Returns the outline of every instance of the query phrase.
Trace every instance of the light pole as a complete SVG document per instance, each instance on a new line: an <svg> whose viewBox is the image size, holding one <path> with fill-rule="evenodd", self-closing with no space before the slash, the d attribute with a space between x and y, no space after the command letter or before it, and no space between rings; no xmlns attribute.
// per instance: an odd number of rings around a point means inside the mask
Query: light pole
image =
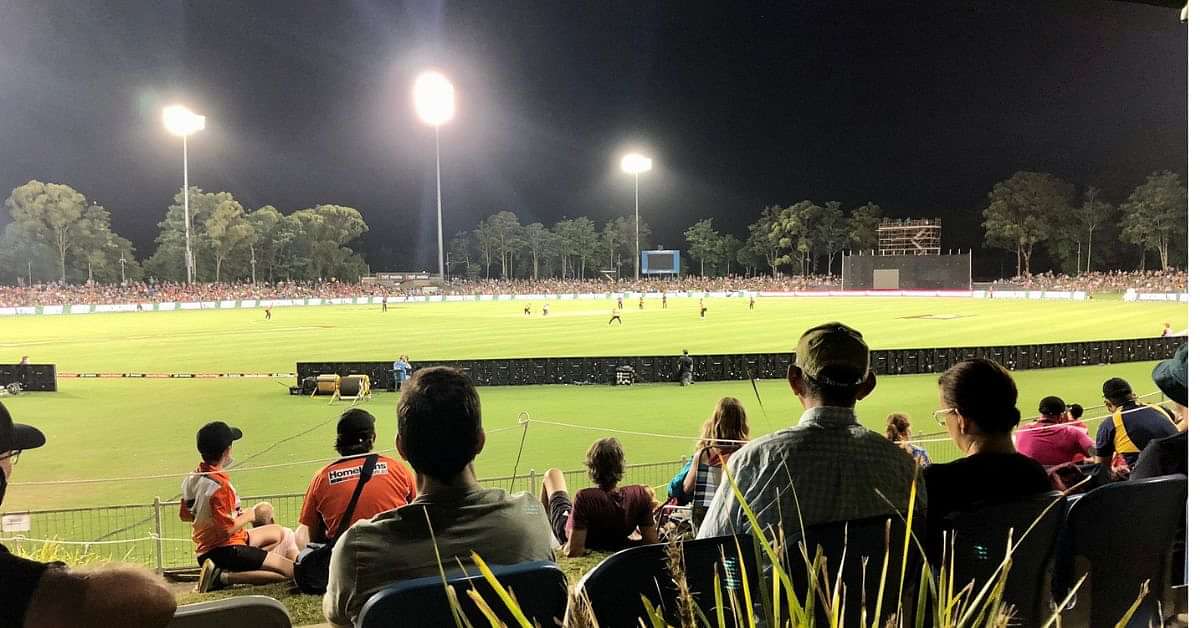
<svg viewBox="0 0 1200 628"><path fill-rule="evenodd" d="M192 283L194 275L194 260L190 245L190 217L189 202L190 192L188 180L187 139L191 134L204 129L206 120L204 116L198 115L181 105L172 105L163 109L163 122L166 129L174 135L182 137L183 141L183 176L185 232L185 260L187 283Z"/></svg>
<svg viewBox="0 0 1200 628"><path fill-rule="evenodd" d="M257 285L256 274L256 264L255 251L253 245L251 248L251 257L250 262L252 270L252 285Z"/></svg>
<svg viewBox="0 0 1200 628"><path fill-rule="evenodd" d="M428 71L419 75L414 85L414 103L418 115L425 124L435 127L435 164L436 180L439 281L445 284L445 268L442 214L442 200L440 176L440 126L451 120L455 112L455 94L453 85L445 76L435 71Z"/></svg>
<svg viewBox="0 0 1200 628"><path fill-rule="evenodd" d="M118 260L120 264L121 268L121 284L125 285L126 281L126 277L125 270L127 261L124 257L122 252L122 257Z"/></svg>
<svg viewBox="0 0 1200 628"><path fill-rule="evenodd" d="M640 281L640 226L639 203L639 175L650 170L652 165L651 159L638 153L628 153L621 159L621 167L624 172L634 175L635 183L635 258L634 262L635 270L635 281Z"/></svg>

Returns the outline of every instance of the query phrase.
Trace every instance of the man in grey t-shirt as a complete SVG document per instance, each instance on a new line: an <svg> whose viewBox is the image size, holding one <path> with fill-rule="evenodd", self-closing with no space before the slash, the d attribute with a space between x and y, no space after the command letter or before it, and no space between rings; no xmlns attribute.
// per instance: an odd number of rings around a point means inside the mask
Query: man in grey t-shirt
<svg viewBox="0 0 1200 628"><path fill-rule="evenodd" d="M484 447L480 401L472 382L459 370L433 366L419 370L404 386L397 408L398 432L396 441L399 452L414 467L419 495L410 504L356 524L340 537L332 554L328 586L322 608L331 625L351 626L372 594L397 581L440 574L438 556L448 578L459 573L458 564L472 565L471 552L476 552L490 565L507 565L536 560L553 560L552 535L545 512L537 498L527 493L511 495L500 489L486 489L477 482L471 462Z"/></svg>

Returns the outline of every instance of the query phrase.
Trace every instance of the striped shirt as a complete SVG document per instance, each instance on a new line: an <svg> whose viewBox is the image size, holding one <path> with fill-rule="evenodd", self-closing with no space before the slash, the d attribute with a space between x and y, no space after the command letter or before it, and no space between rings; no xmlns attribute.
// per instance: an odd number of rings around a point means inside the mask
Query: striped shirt
<svg viewBox="0 0 1200 628"><path fill-rule="evenodd" d="M859 519L906 511L917 465L912 456L889 440L859 424L852 408L824 406L806 410L797 425L749 442L729 459L729 472L762 527L782 525L785 535L797 534L803 526ZM750 532L752 526L726 482L719 489L697 536L703 538ZM923 478L917 475L917 512L924 512L926 500Z"/></svg>

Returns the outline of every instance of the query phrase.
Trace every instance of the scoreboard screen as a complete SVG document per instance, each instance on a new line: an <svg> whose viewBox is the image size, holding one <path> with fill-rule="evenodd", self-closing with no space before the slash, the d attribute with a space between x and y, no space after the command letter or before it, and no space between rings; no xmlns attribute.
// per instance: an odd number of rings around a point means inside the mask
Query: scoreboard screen
<svg viewBox="0 0 1200 628"><path fill-rule="evenodd" d="M678 274L680 271L680 252L677 250L645 250L641 252L641 274Z"/></svg>

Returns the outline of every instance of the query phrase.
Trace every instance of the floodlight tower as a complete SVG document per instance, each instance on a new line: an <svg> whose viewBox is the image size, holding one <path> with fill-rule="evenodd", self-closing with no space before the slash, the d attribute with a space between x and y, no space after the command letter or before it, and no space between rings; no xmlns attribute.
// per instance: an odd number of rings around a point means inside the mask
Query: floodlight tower
<svg viewBox="0 0 1200 628"><path fill-rule="evenodd" d="M434 71L427 71L418 76L414 85L414 102L417 113L422 122L433 127L435 134L435 153L438 247L438 278L444 285L445 279L445 265L443 235L442 200L440 173L440 126L450 121L455 114L455 93L453 84L441 73Z"/></svg>
<svg viewBox="0 0 1200 628"><path fill-rule="evenodd" d="M621 167L623 171L634 176L635 182L635 261L635 281L640 280L640 263L641 259L640 244L639 186L639 175L650 170L652 166L651 159L638 153L628 153L621 159Z"/></svg>
<svg viewBox="0 0 1200 628"><path fill-rule="evenodd" d="M171 133L183 139L184 216L185 222L185 261L187 282L192 284L194 276L194 260L190 244L190 220L189 201L190 193L188 176L187 140L188 136L205 128L206 120L205 116L198 115L182 105L174 105L164 108L162 116L165 128Z"/></svg>

